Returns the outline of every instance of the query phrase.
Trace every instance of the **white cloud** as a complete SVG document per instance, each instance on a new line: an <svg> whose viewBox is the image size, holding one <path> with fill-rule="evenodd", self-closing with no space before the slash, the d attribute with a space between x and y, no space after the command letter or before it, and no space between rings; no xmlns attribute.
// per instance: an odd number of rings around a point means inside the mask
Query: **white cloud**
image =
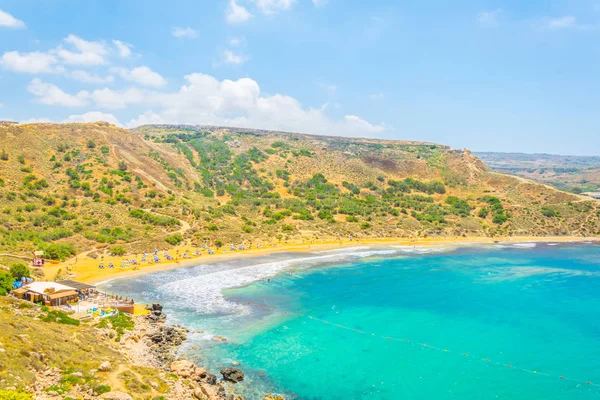
<svg viewBox="0 0 600 400"><path fill-rule="evenodd" d="M76 94L66 93L54 85L43 82L36 78L30 84L28 89L41 103L71 107L80 107L92 104L96 109L125 109L129 107L139 108L144 107L147 111L129 121L126 126L136 126L148 123L172 123L205 124L302 132L328 135L351 136L375 136L389 128L385 125L372 123L352 114L347 115L340 119L327 116L327 106L316 108L304 107L295 98L281 94L263 95L257 82L249 78L243 78L234 81L227 79L221 81L207 74L195 73L185 76L186 83L177 91L173 92L133 88L118 91L107 88L95 90L91 92L83 91ZM117 124L118 120L113 115L96 112L69 117L71 121L105 120Z"/></svg>
<svg viewBox="0 0 600 400"><path fill-rule="evenodd" d="M106 63L105 57L108 53L108 48L104 42L97 42L87 41L73 35L70 35L63 40L71 49L65 48L61 45L46 52L39 52L21 53L17 51L10 51L3 54L0 63L3 67L14 71L34 74L47 73L65 73L65 69L64 65L73 65L88 66L101 65ZM114 41L121 55L132 54L127 44L119 41Z"/></svg>
<svg viewBox="0 0 600 400"><path fill-rule="evenodd" d="M54 122L47 118L31 118L18 122L21 124L25 124L44 123L50 123Z"/></svg>
<svg viewBox="0 0 600 400"><path fill-rule="evenodd" d="M119 40L112 40L113 44L114 44L118 51L120 56L124 58L130 57L132 53L131 49L132 45L128 44Z"/></svg>
<svg viewBox="0 0 600 400"><path fill-rule="evenodd" d="M0 27L19 28L25 28L25 23L22 21L14 17L10 14L4 11L0 10Z"/></svg>
<svg viewBox="0 0 600 400"><path fill-rule="evenodd" d="M159 74L153 71L149 68L145 66L140 66L142 67L137 67L130 70L126 69L112 69L117 73L124 79L128 81L136 83L141 85L155 87L159 87L163 86L167 83L165 79Z"/></svg>
<svg viewBox="0 0 600 400"><path fill-rule="evenodd" d="M62 59L65 64L74 65L82 65L86 66L99 65L104 64L104 59L101 55L94 53L86 52L88 53L78 53L60 48L56 50L56 54Z"/></svg>
<svg viewBox="0 0 600 400"><path fill-rule="evenodd" d="M55 50L53 50L63 61L65 64L76 65L100 65L105 63L104 57L108 52L106 44L102 42L87 41L71 34L63 40L68 44L72 45L77 51L66 50L60 46Z"/></svg>
<svg viewBox="0 0 600 400"><path fill-rule="evenodd" d="M476 17L479 24L483 26L496 26L498 23L498 19L503 10L500 9L494 9L496 10L488 11L483 11L478 13Z"/></svg>
<svg viewBox="0 0 600 400"><path fill-rule="evenodd" d="M33 74L57 72L56 65L58 61L55 56L47 53L38 52L24 53L20 53L17 51L3 53L0 63L3 67L17 72L21 72Z"/></svg>
<svg viewBox="0 0 600 400"><path fill-rule="evenodd" d="M74 47L76 51L67 50L60 46L51 52L56 53L62 60L65 64L74 65L101 65L106 62L104 56L109 52L104 42L93 42L82 39L74 35L69 35L63 40L68 44Z"/></svg>
<svg viewBox="0 0 600 400"><path fill-rule="evenodd" d="M64 40L65 42L70 44L74 46L78 50L83 53L93 53L101 55L105 55L108 51L104 42L97 42L89 41L82 39L70 33Z"/></svg>
<svg viewBox="0 0 600 400"><path fill-rule="evenodd" d="M90 95L88 91L81 91L74 95L66 93L56 86L42 81L38 78L34 78L29 84L27 90L37 97L37 101L44 104L71 107L82 107L88 104L88 100Z"/></svg>
<svg viewBox="0 0 600 400"><path fill-rule="evenodd" d="M78 115L71 115L62 122L67 123L80 122L84 123L95 122L101 121L110 123L114 125L121 126L123 125L119 121L114 115L97 111L92 111L84 114Z"/></svg>
<svg viewBox="0 0 600 400"><path fill-rule="evenodd" d="M172 34L174 37L181 38L196 38L198 34L198 31L190 27L173 27L172 30Z"/></svg>
<svg viewBox="0 0 600 400"><path fill-rule="evenodd" d="M163 124L167 122L159 115L150 110L149 110L128 122L127 125L128 128L133 128L144 125L151 124Z"/></svg>
<svg viewBox="0 0 600 400"><path fill-rule="evenodd" d="M233 24L244 22L252 18L252 14L244 7L237 4L236 0L230 0L229 6L226 15L226 19L228 23Z"/></svg>
<svg viewBox="0 0 600 400"><path fill-rule="evenodd" d="M319 7L324 5L329 1L327 0L312 0L312 3L317 7Z"/></svg>
<svg viewBox="0 0 600 400"><path fill-rule="evenodd" d="M338 121L327 116L325 108L305 108L295 99L289 96L278 94L265 96L261 95L258 83L250 78L244 78L234 81L225 79L220 81L210 75L195 73L185 76L187 82L178 92L170 93L148 92L134 94L123 92L113 92L112 97L120 99L127 98L130 104L151 106L154 111L148 111L129 122L126 126L136 126L148 123L176 123L224 125L240 127L271 129L333 135L354 136L372 136L385 130L386 126L382 124L375 125L354 115L349 115ZM106 91L105 96L110 95Z"/></svg>
<svg viewBox="0 0 600 400"><path fill-rule="evenodd" d="M333 96L335 95L338 89L338 86L335 84L324 82L319 82L318 84L328 95Z"/></svg>
<svg viewBox="0 0 600 400"><path fill-rule="evenodd" d="M555 18L551 18L546 21L546 26L550 29L562 29L576 27L577 25L577 19L573 16L565 16L563 17Z"/></svg>
<svg viewBox="0 0 600 400"><path fill-rule="evenodd" d="M256 0L256 6L263 14L268 15L272 15L288 9L294 4L295 0Z"/></svg>
<svg viewBox="0 0 600 400"><path fill-rule="evenodd" d="M222 63L230 65L240 65L247 61L247 57L243 55L234 53L233 51L227 49L222 52Z"/></svg>
<svg viewBox="0 0 600 400"><path fill-rule="evenodd" d="M103 76L92 74L84 70L78 70L70 72L69 76L73 79L82 82L86 83L101 84L106 83L110 83L114 81L114 77L111 75Z"/></svg>
<svg viewBox="0 0 600 400"><path fill-rule="evenodd" d="M369 95L369 99L374 100L382 99L386 96L381 92L377 92L379 93L373 93Z"/></svg>
<svg viewBox="0 0 600 400"><path fill-rule="evenodd" d="M147 93L135 88L132 88L121 91L116 91L106 88L103 89L95 90L91 93L91 97L98 107L109 109L123 109L130 105L146 103L150 102L155 93Z"/></svg>
<svg viewBox="0 0 600 400"><path fill-rule="evenodd" d="M244 36L233 38L232 37L229 41L229 42L230 45L235 47L245 45L246 41L246 38Z"/></svg>

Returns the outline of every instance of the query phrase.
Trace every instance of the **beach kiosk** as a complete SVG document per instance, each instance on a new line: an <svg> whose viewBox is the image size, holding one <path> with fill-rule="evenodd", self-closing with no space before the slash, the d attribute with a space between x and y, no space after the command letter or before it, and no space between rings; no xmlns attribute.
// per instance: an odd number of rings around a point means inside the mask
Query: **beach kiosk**
<svg viewBox="0 0 600 400"><path fill-rule="evenodd" d="M45 305L50 306L59 306L78 301L79 297L76 288L64 285L54 282L33 282L23 286L14 294L26 300L36 303L41 302Z"/></svg>

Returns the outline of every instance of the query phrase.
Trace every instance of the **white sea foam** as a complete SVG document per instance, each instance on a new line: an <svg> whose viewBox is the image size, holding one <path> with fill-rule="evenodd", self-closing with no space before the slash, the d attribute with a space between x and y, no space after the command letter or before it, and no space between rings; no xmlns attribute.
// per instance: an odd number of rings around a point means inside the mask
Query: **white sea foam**
<svg viewBox="0 0 600 400"><path fill-rule="evenodd" d="M536 243L516 243L512 245L513 247L522 248L534 248L536 247Z"/></svg>
<svg viewBox="0 0 600 400"><path fill-rule="evenodd" d="M398 254L398 250L384 250L350 251L342 254L338 253L310 257L292 258L287 260L251 265L240 266L223 269L223 265L202 266L195 269L193 274L183 271L175 280L161 284L157 282L157 292L172 306L191 309L200 314L228 313L249 313L249 307L225 300L222 296L222 291L227 288L242 287L257 281L270 278L287 270L303 268L308 268L320 263L331 263L348 261L353 259Z"/></svg>
<svg viewBox="0 0 600 400"><path fill-rule="evenodd" d="M393 248L402 253L415 254L424 254L437 253L446 252L454 250L454 247L445 246L439 247L417 246L390 246Z"/></svg>

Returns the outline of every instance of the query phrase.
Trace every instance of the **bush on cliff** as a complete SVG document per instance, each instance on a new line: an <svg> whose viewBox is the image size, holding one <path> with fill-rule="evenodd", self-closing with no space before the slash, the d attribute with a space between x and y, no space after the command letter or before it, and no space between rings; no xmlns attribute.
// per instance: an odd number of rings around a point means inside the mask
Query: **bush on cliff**
<svg viewBox="0 0 600 400"><path fill-rule="evenodd" d="M0 390L0 399L5 400L31 400L32 398L29 394L21 392L18 392L10 390Z"/></svg>
<svg viewBox="0 0 600 400"><path fill-rule="evenodd" d="M10 273L2 271L1 273L0 271L0 296L4 296L8 294L12 289L12 284L13 286L14 279ZM1 396L0 399L2 398Z"/></svg>
<svg viewBox="0 0 600 400"><path fill-rule="evenodd" d="M19 263L18 263L11 265L10 272L12 276L15 280L19 281L24 277L30 277L31 273L28 267L25 264Z"/></svg>

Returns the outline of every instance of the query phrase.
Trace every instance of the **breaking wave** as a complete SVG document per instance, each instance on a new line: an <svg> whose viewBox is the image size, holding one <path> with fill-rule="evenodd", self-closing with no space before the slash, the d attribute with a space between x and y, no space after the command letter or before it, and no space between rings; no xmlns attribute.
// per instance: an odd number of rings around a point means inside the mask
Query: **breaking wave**
<svg viewBox="0 0 600 400"><path fill-rule="evenodd" d="M294 258L294 254L288 254L289 259L247 265L252 260L246 260L235 263L221 263L202 265L188 269L181 269L162 280L160 276L151 277L154 281L157 294L172 307L189 309L198 314L250 314L250 309L246 306L229 301L222 297L223 290L246 286L258 281L268 279L287 271L301 270L324 264L333 264L347 262L358 259L381 256L397 256L414 253L421 254L444 251L448 251L448 248L405 247L381 249L365 247L357 247L313 253L309 256Z"/></svg>

